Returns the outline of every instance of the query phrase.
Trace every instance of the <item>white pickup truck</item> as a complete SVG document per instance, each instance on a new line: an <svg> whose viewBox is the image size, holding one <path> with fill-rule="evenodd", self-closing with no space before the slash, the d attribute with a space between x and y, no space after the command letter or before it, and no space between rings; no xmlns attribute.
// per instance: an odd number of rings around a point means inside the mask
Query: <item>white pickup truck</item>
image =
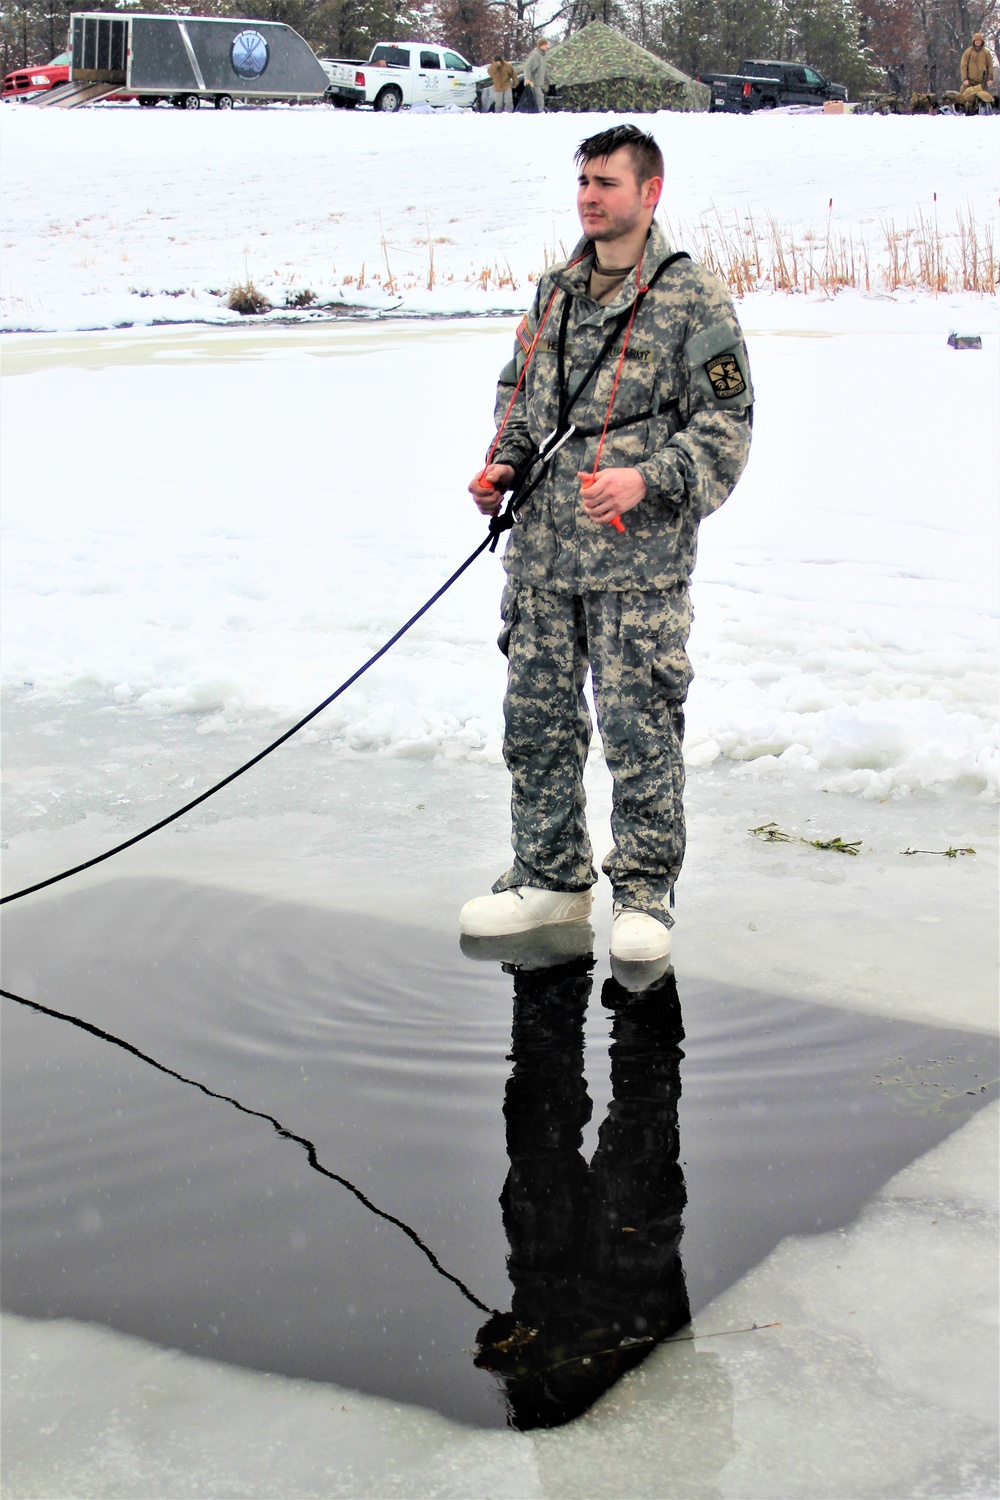
<svg viewBox="0 0 1000 1500"><path fill-rule="evenodd" d="M368 103L380 112L395 112L403 107L422 103L437 107L452 105L471 108L477 100L477 84L488 76L485 69L475 67L455 51L427 42L381 42L375 45L368 62L319 59L330 81L326 96L336 105L349 108Z"/></svg>

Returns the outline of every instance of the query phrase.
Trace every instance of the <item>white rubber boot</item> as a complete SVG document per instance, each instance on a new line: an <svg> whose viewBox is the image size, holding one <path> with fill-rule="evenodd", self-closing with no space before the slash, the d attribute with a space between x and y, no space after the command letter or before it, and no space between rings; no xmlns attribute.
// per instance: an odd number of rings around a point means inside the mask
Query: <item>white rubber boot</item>
<svg viewBox="0 0 1000 1500"><path fill-rule="evenodd" d="M525 886L473 899L464 905L460 914L460 932L469 937L495 937L527 932L544 926L582 921L590 915L593 899L591 890L575 893L557 892Z"/></svg>
<svg viewBox="0 0 1000 1500"><path fill-rule="evenodd" d="M647 913L633 909L623 908L616 910L611 933L610 951L613 958L632 963L645 963L664 958L669 954L671 943L670 929Z"/></svg>

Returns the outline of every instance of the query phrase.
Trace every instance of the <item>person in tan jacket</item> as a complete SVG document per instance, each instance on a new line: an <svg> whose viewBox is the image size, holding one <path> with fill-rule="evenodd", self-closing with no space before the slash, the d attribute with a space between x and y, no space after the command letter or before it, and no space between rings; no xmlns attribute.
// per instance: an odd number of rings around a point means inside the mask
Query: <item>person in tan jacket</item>
<svg viewBox="0 0 1000 1500"><path fill-rule="evenodd" d="M492 94L493 112L498 113L513 111L513 90L517 82L517 73L511 63L498 54L487 69L492 82Z"/></svg>
<svg viewBox="0 0 1000 1500"><path fill-rule="evenodd" d="M964 51L961 61L961 89L957 102L964 105L970 105L977 101L991 110L996 101L990 88L994 75L994 63L990 51L986 48L984 34L975 33L971 46Z"/></svg>

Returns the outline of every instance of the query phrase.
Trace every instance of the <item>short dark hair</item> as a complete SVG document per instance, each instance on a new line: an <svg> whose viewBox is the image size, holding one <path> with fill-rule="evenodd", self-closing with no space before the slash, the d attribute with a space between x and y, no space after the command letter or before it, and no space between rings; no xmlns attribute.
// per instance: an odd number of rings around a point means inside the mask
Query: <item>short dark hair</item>
<svg viewBox="0 0 1000 1500"><path fill-rule="evenodd" d="M636 178L640 186L651 178L664 176L664 160L661 150L652 135L641 131L634 125L628 124L613 127L585 139L577 149L574 159L580 167L589 162L605 158L619 150L628 149Z"/></svg>

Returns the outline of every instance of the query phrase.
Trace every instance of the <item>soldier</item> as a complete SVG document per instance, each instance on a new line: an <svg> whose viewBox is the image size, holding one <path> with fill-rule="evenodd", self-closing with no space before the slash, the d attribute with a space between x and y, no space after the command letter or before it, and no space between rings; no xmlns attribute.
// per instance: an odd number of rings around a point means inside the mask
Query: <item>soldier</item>
<svg viewBox="0 0 1000 1500"><path fill-rule="evenodd" d="M977 104L986 112L991 113L996 100L990 89L994 74L993 56L985 46L984 34L977 32L973 38L971 46L966 49L961 60L961 89L956 102L965 106Z"/></svg>
<svg viewBox="0 0 1000 1500"><path fill-rule="evenodd" d="M613 777L612 848L603 865L615 893L612 958L642 963L665 957L670 948L671 897L684 855L683 706L691 674L685 647L692 615L688 590L699 522L726 501L745 464L750 441L752 395L746 352L730 298L718 280L679 251L673 254L653 215L663 187L663 158L653 138L626 124L593 136L580 145L577 206L584 234L568 262L548 269L515 340L514 357L501 373L496 399L500 429L487 466L468 486L481 512L496 518L504 491L512 491L517 518L506 553L500 646L508 658L504 753L512 778L512 865L487 895L463 906L460 929L469 937L500 936L587 917L597 877L584 815L583 773L592 731L583 685L590 669L606 761Z"/></svg>
<svg viewBox="0 0 1000 1500"><path fill-rule="evenodd" d="M517 75L513 66L498 54L487 69L492 82L493 109L495 113L513 112L513 90L517 82Z"/></svg>
<svg viewBox="0 0 1000 1500"><path fill-rule="evenodd" d="M545 112L545 95L548 84L548 72L546 56L549 44L547 39L541 37L527 59L524 69L525 84L530 87L538 112Z"/></svg>

